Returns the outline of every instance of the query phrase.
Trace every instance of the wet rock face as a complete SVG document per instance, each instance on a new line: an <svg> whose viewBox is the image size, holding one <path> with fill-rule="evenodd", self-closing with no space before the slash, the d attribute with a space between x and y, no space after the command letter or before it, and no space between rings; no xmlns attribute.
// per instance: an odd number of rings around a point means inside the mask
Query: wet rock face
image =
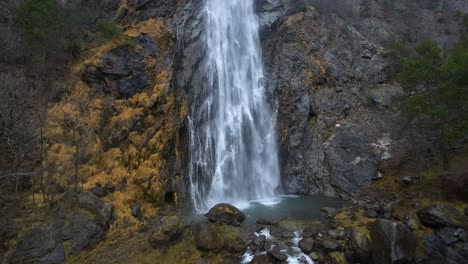
<svg viewBox="0 0 468 264"><path fill-rule="evenodd" d="M302 194L323 193L333 195L343 193L351 195L369 183L369 179L377 175L377 162L384 156L379 141L386 133L393 143L390 147L390 158L393 149L408 150L415 142L408 139L408 131L400 130L399 121L401 117L391 108L392 98L401 93L401 88L393 84L389 69L389 62L385 55L384 43L391 37L399 37L412 43L422 39L434 39L443 46L451 46L459 36L460 26L450 18L454 16L453 6L466 10L466 4L441 2L430 6L429 1L402 1L389 4L385 1L339 0L282 1L275 5L278 1L258 0L257 11L260 17L275 17L273 24L263 23L261 34L266 72L266 88L273 101L277 100L278 105L272 106L277 112L283 186L287 192ZM274 15L277 9L283 10L283 15L277 19ZM398 166L397 160L391 166ZM455 32L448 36L445 32ZM346 128L340 128L344 123Z"/></svg>
<svg viewBox="0 0 468 264"><path fill-rule="evenodd" d="M371 256L373 263L411 263L416 246L416 240L410 229L404 225L382 219L378 219L370 225L371 242Z"/></svg>
<svg viewBox="0 0 468 264"><path fill-rule="evenodd" d="M457 209L448 205L442 204L436 204L424 209L423 209L418 212L418 217L422 223L428 226L437 228L442 227L459 227L468 228L468 220L466 216L461 212Z"/></svg>
<svg viewBox="0 0 468 264"><path fill-rule="evenodd" d="M216 205L208 211L205 215L209 220L211 222L220 223L237 226L241 224L245 219L246 218L245 214L235 207L229 204L223 203L221 203Z"/></svg>

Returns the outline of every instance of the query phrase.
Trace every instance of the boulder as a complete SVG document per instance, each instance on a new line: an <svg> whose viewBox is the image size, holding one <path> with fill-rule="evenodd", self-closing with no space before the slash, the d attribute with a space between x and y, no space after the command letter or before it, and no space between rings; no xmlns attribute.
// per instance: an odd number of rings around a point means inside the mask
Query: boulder
<svg viewBox="0 0 468 264"><path fill-rule="evenodd" d="M19 241L16 247L16 251L13 256L12 263L23 263L25 264L42 263L46 264L51 263L59 263L64 261L64 254L60 258L59 249L60 247L55 239L52 234L51 230L45 225L40 225L29 232L23 239ZM52 262L48 262L49 259Z"/></svg>
<svg viewBox="0 0 468 264"><path fill-rule="evenodd" d="M323 238L325 239L318 240L318 244L324 251L329 252L335 251L339 249L340 247L340 246L339 242L333 239L329 238Z"/></svg>
<svg viewBox="0 0 468 264"><path fill-rule="evenodd" d="M141 208L141 204L132 204L131 206L131 210L132 216L138 219L142 219L143 218L143 214Z"/></svg>
<svg viewBox="0 0 468 264"><path fill-rule="evenodd" d="M285 240L287 239L291 239L295 237L294 232L282 226L280 226L274 225L276 226L272 226L270 230L270 234L274 237Z"/></svg>
<svg viewBox="0 0 468 264"><path fill-rule="evenodd" d="M418 211L418 216L422 224L432 227L438 228L443 227L457 227L468 228L468 220L466 216L461 212L457 209L451 206L443 204L436 204Z"/></svg>
<svg viewBox="0 0 468 264"><path fill-rule="evenodd" d="M412 261L416 245L416 239L409 228L407 226L382 219L379 219L370 224L370 231L372 243L371 244L371 256L373 263L409 263Z"/></svg>
<svg viewBox="0 0 468 264"><path fill-rule="evenodd" d="M267 251L268 255L269 255L276 259L280 261L286 261L288 257L283 253L282 253L278 247L274 247L274 248Z"/></svg>
<svg viewBox="0 0 468 264"><path fill-rule="evenodd" d="M436 231L436 235L443 240L445 244L450 245L451 245L458 241L459 238L458 237L456 234L456 229L454 228L450 228L450 227L448 228L442 228Z"/></svg>
<svg viewBox="0 0 468 264"><path fill-rule="evenodd" d="M243 253L247 249L247 245L245 237L240 228L225 224L219 223L212 224L210 223L198 223L193 226L193 232L197 249L207 252L219 252L223 250L233 253Z"/></svg>
<svg viewBox="0 0 468 264"><path fill-rule="evenodd" d="M365 234L361 233L354 229L352 229L350 233L350 245L354 252L355 257L359 260L360 263L369 263L370 255L370 242L368 238Z"/></svg>
<svg viewBox="0 0 468 264"><path fill-rule="evenodd" d="M107 191L106 188L104 188L100 186L96 186L91 188L88 190L96 196L99 197L103 197L107 195Z"/></svg>
<svg viewBox="0 0 468 264"><path fill-rule="evenodd" d="M181 219L177 216L165 216L158 220L156 225L151 232L149 238L148 236L148 241L153 248L164 246L175 240L179 238L182 232L183 228L183 224Z"/></svg>
<svg viewBox="0 0 468 264"><path fill-rule="evenodd" d="M72 213L69 217L66 225L64 229L63 239L71 239L71 254L78 255L81 251L93 249L97 244L99 242L104 239L107 228L106 226L101 226L100 222L96 222L84 214L76 213Z"/></svg>
<svg viewBox="0 0 468 264"><path fill-rule="evenodd" d="M204 215L209 219L210 222L216 222L237 226L241 224L245 219L245 214L235 207L229 204L223 203L221 203L216 205L208 211L209 212Z"/></svg>
<svg viewBox="0 0 468 264"><path fill-rule="evenodd" d="M315 240L311 238L305 238L299 241L299 247L304 253L308 254L312 252L313 250Z"/></svg>
<svg viewBox="0 0 468 264"><path fill-rule="evenodd" d="M332 229L334 230L328 230L327 232L329 236L336 239L340 239L344 237L345 236L345 232L342 230Z"/></svg>
<svg viewBox="0 0 468 264"><path fill-rule="evenodd" d="M272 264L276 263L276 260L272 257L269 255L256 255L250 262L250 264Z"/></svg>
<svg viewBox="0 0 468 264"><path fill-rule="evenodd" d="M92 193L88 191L83 191L78 194L78 205L83 208L86 209L92 213L95 214L102 224L108 224L112 217L113 209L113 205L105 202L97 197Z"/></svg>
<svg viewBox="0 0 468 264"><path fill-rule="evenodd" d="M266 237L264 234L253 239L252 244L251 242L250 248L255 251L256 250L260 250L264 249L265 241L266 243Z"/></svg>
<svg viewBox="0 0 468 264"><path fill-rule="evenodd" d="M424 249L427 255L433 259L436 259L440 261L439 263L455 264L462 263L468 263L468 250L464 248L454 247L449 245L441 238L435 235L425 235L423 242Z"/></svg>

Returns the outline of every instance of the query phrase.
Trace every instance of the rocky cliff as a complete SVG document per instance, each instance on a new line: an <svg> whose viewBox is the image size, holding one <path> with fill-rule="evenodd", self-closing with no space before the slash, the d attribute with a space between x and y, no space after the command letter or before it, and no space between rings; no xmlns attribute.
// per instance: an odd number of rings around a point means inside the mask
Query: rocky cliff
<svg viewBox="0 0 468 264"><path fill-rule="evenodd" d="M459 38L463 30L459 14L468 11L467 1L382 1L358 0L336 1L315 1L257 0L255 4L261 27L261 34L266 71L265 82L272 111L277 112L283 190L288 193L302 194L353 195L373 179L385 174L389 164L398 167L412 147L412 135L395 109L392 99L401 93L401 88L393 80L392 69L385 50L386 43L392 39L400 39L412 44L431 38L448 48ZM177 62L172 87L184 91L189 107L197 109L196 98L205 94L202 75L204 68L204 31L201 1L189 1L180 4L175 14L175 26L178 30L176 57ZM393 152L398 152L398 157L392 160Z"/></svg>

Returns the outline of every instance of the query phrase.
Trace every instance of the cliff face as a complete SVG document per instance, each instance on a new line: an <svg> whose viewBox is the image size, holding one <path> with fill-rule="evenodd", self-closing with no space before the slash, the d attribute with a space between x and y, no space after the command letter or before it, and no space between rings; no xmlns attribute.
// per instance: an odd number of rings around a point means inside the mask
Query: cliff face
<svg viewBox="0 0 468 264"><path fill-rule="evenodd" d="M289 193L309 194L322 193L330 195L351 195L370 183L371 179L385 173L385 164L398 165L412 147L410 130L404 129L404 121L393 107L392 98L401 93L401 89L392 79L391 65L386 56L384 46L391 38L399 38L411 43L432 39L447 47L452 45L458 38L462 30L458 13L468 10L467 1L373 1L359 0L337 1L304 1L258 0L255 4L260 24L266 74L265 82L272 111L277 111L283 189ZM180 5L175 16L175 24L178 31L175 76L172 87L184 91L189 107L196 107L194 99L206 93L201 88L206 80L201 79L204 65L203 19L201 15L202 1L189 1ZM393 160L392 152L399 152L398 160Z"/></svg>

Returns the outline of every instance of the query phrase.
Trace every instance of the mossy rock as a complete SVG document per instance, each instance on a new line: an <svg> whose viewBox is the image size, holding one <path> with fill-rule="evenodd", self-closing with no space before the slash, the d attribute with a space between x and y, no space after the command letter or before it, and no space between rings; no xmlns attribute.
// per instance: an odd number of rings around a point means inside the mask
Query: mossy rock
<svg viewBox="0 0 468 264"><path fill-rule="evenodd" d="M221 203L216 205L212 208L204 215L208 218L210 222L217 222L232 225L238 226L239 225L244 221L246 217L244 213L242 212L237 208L229 204L225 203Z"/></svg>
<svg viewBox="0 0 468 264"><path fill-rule="evenodd" d="M155 227L152 231L148 239L148 241L153 248L161 247L179 238L183 230L183 224L181 219L177 216L165 216L160 219Z"/></svg>
<svg viewBox="0 0 468 264"><path fill-rule="evenodd" d="M193 231L195 238L196 245L199 250L207 252L219 252L225 250L231 253L243 253L246 249L246 240L240 228L220 223L210 224L212 223L198 223L193 227Z"/></svg>

